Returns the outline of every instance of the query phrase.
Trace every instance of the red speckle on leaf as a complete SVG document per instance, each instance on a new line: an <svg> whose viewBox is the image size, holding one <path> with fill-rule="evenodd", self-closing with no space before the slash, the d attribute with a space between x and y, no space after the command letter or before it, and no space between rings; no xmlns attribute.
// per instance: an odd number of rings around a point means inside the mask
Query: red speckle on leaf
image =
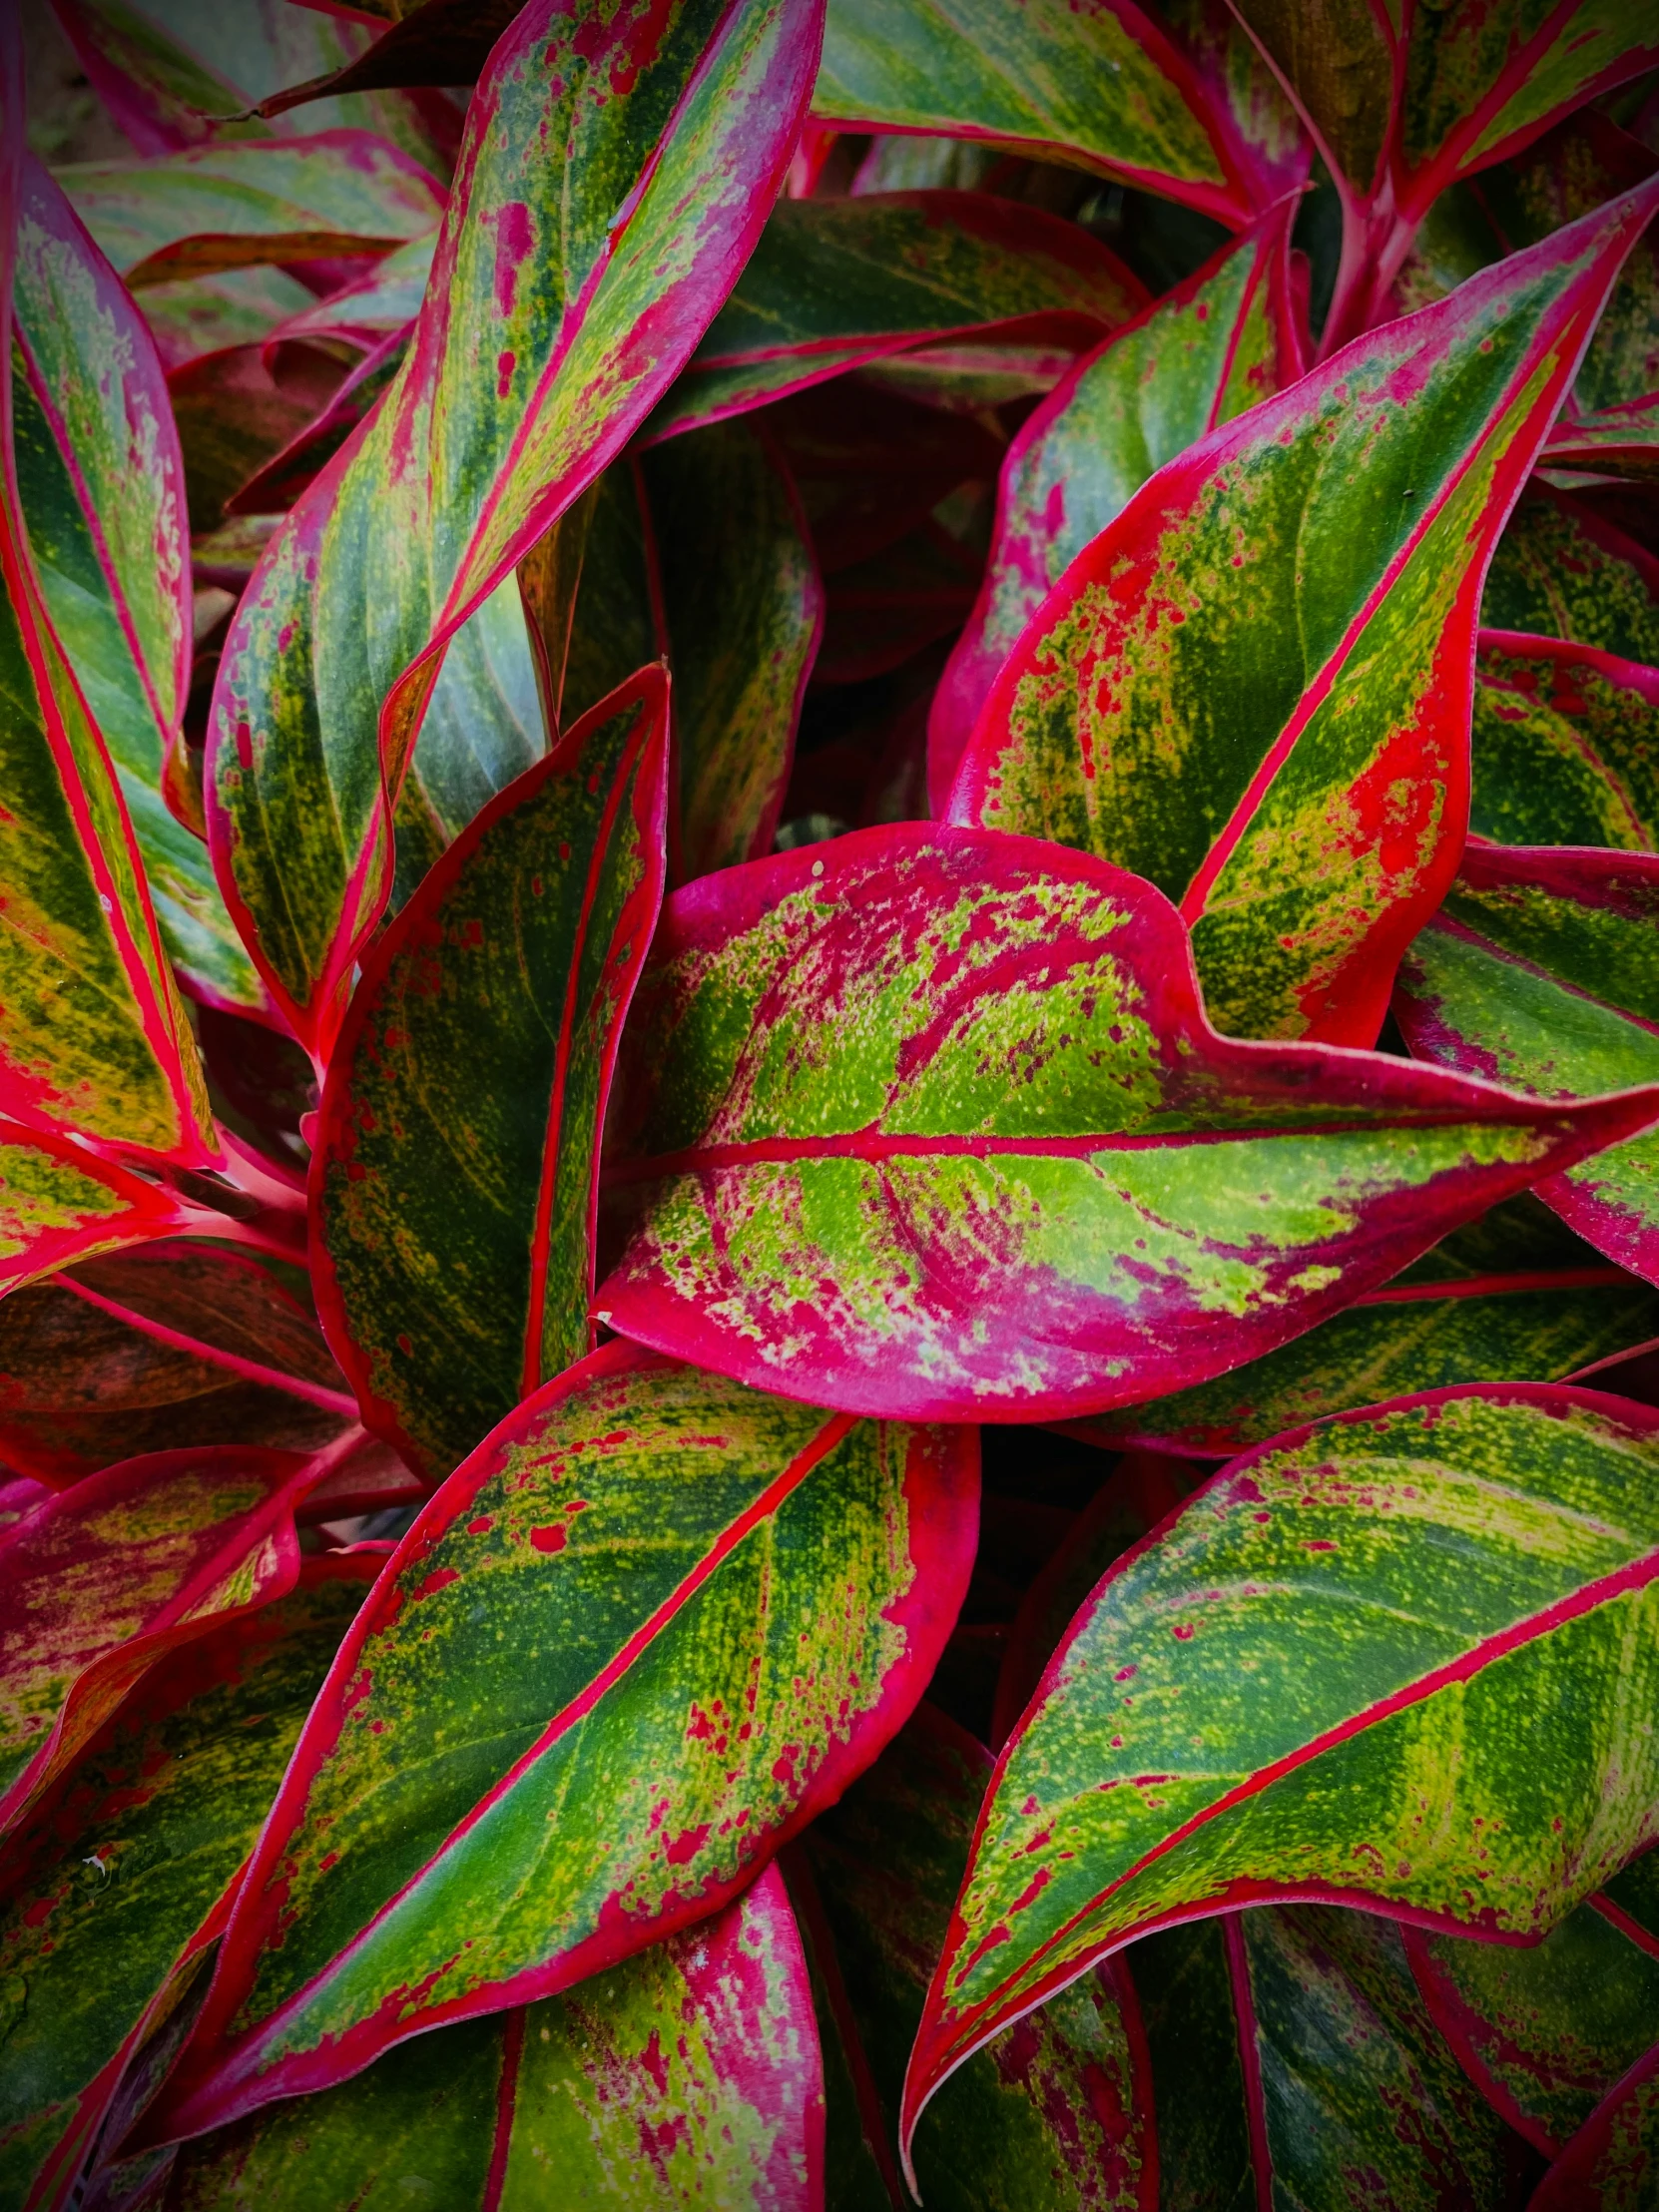
<svg viewBox="0 0 1659 2212"><path fill-rule="evenodd" d="M1191 1623L1175 1625L1172 1632L1176 1639L1183 1641L1189 1640L1195 1635L1195 1628Z"/></svg>
<svg viewBox="0 0 1659 2212"><path fill-rule="evenodd" d="M704 1846L711 1832L711 1824L706 1823L687 1832L665 1845L665 1857L671 1865L682 1866L692 1861Z"/></svg>
<svg viewBox="0 0 1659 2212"><path fill-rule="evenodd" d="M448 1567L433 1570L412 1593L414 1600L418 1601L440 1591L459 1579L459 1570Z"/></svg>
<svg viewBox="0 0 1659 2212"><path fill-rule="evenodd" d="M567 1540L567 1526L563 1522L532 1528L530 1532L530 1542L540 1553L551 1554L563 1551Z"/></svg>
<svg viewBox="0 0 1659 2212"><path fill-rule="evenodd" d="M494 1526L492 1515L485 1514L475 1517L466 1523L467 1533L478 1534L488 1533Z"/></svg>

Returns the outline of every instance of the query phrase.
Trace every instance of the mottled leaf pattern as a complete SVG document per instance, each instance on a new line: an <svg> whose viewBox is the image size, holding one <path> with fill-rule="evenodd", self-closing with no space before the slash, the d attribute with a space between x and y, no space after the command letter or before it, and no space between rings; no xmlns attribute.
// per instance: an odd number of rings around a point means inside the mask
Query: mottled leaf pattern
<svg viewBox="0 0 1659 2212"><path fill-rule="evenodd" d="M1486 583L1481 610L1481 624L1488 630L1527 632L1574 642L1644 665L1659 666L1659 559L1582 503L1560 494L1534 490L1521 502L1499 542Z"/></svg>
<svg viewBox="0 0 1659 2212"><path fill-rule="evenodd" d="M11 1292L72 1263L164 1235L182 1222L172 1196L65 1139L30 1131L0 1119L0 1292Z"/></svg>
<svg viewBox="0 0 1659 2212"><path fill-rule="evenodd" d="M1586 647L1511 633L1485 632L1480 641L1473 706L1471 833L1503 845L1564 844L1647 850L1659 848L1659 671Z"/></svg>

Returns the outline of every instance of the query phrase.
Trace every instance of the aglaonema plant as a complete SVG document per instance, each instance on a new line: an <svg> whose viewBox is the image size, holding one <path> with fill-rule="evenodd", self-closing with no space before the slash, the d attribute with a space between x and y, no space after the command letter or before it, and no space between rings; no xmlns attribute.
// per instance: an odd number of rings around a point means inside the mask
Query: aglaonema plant
<svg viewBox="0 0 1659 2212"><path fill-rule="evenodd" d="M25 91L20 0L0 2L0 2212L717 2207L719 2212L1197 2212L1198 2207L1570 2212L1659 2204L1659 528L1648 493L1659 404L1659 18L1645 5L1336 7L1327 0L53 0L111 130L84 162Z"/></svg>

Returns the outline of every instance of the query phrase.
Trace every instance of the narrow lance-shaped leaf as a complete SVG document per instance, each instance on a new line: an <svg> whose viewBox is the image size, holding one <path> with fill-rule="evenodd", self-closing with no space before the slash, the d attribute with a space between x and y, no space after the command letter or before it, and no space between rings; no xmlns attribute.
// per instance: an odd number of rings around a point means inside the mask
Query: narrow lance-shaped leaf
<svg viewBox="0 0 1659 2212"><path fill-rule="evenodd" d="M977 1446L972 1432L861 1423L750 1390L611 1345L530 1398L442 1487L400 1544L319 1699L241 1893L210 1999L156 2130L192 2134L272 2099L341 2080L408 2033L561 1990L717 1908L883 1747L918 1699L961 1603L976 1534Z"/></svg>
<svg viewBox="0 0 1659 2212"><path fill-rule="evenodd" d="M1574 1108L1533 1106L1386 1059L1221 1040L1205 1021L1178 917L1153 887L1086 855L994 832L899 825L706 877L669 898L629 1025L608 1142L616 1206L642 1225L595 1301L598 1317L624 1334L760 1385L864 1411L923 1418L1060 1418L1131 1402L1204 1380L1299 1334L1396 1273L1462 1219L1659 1116L1659 1091Z"/></svg>
<svg viewBox="0 0 1659 2212"><path fill-rule="evenodd" d="M941 814L969 737L992 683L1031 618L1076 555L1113 520L1152 473L1220 424L1280 390L1303 370L1289 289L1289 235L1296 202L1289 199L1187 280L1082 359L1020 428L1002 464L995 532L977 605L940 681L929 716L929 793Z"/></svg>
<svg viewBox="0 0 1659 2212"><path fill-rule="evenodd" d="M1119 1560L1084 1607L999 1763L906 2079L906 2129L947 2073L991 2034L1125 1942L1163 1924L1273 1897L1326 1898L1516 1942L1538 1936L1654 1837L1654 1750L1644 1723L1659 1651L1659 1417L1650 1408L1561 1386L1478 1385L1367 1409L1277 1441L1223 1469L1156 1537Z"/></svg>
<svg viewBox="0 0 1659 2212"><path fill-rule="evenodd" d="M47 612L109 750L149 880L167 950L190 988L216 1001L262 1012L267 996L223 906L205 846L173 813L163 793L171 784L176 806L191 775L182 726L190 673L192 602L183 461L156 346L133 302L44 168L26 161L14 286L13 442L23 514Z"/></svg>
<svg viewBox="0 0 1659 2212"><path fill-rule="evenodd" d="M660 668L647 668L570 730L555 751L492 802L428 874L367 961L323 1091L311 1170L313 1267L321 1316L371 1424L433 1472L446 1472L526 1394L589 1351L598 1142L618 1036L662 901L668 763L668 683Z"/></svg>
<svg viewBox="0 0 1659 2212"><path fill-rule="evenodd" d="M776 208L734 289L684 373L647 426L653 441L743 412L941 335L1021 327L1084 347L1147 304L1145 285L1106 248L1076 226L1040 210L975 192L925 191L846 199L784 201Z"/></svg>
<svg viewBox="0 0 1659 2212"><path fill-rule="evenodd" d="M1572 374L1621 260L1659 202L1657 182L1471 281L1449 299L1360 340L1317 372L1170 462L1073 564L1033 620L986 700L950 799L949 819L1052 835L1144 873L1182 903L1212 1016L1225 1031L1370 1045L1380 1029L1395 961L1450 883L1465 830L1473 648L1484 566Z"/></svg>
<svg viewBox="0 0 1659 2212"><path fill-rule="evenodd" d="M149 1455L104 1470L45 1502L0 1538L0 1583L6 1599L0 1630L0 1830L12 1828L160 1658L215 1626L215 1617L268 1602L290 1587L299 1562L292 1506L317 1467L293 1454L231 1446Z"/></svg>
<svg viewBox="0 0 1659 2212"><path fill-rule="evenodd" d="M787 161L814 66L822 0L771 0L752 6L681 0L666 12L634 0L600 29L566 0L532 0L496 48L476 94L424 306L406 364L365 427L319 477L274 539L243 603L221 663L210 729L210 832L226 898L295 1033L319 1056L332 1041L352 963L389 890L389 812L446 640L619 449L687 357L747 258Z"/></svg>
<svg viewBox="0 0 1659 2212"><path fill-rule="evenodd" d="M0 727L0 999L8 1015L0 1047L0 1111L39 1130L70 1129L123 1150L149 1153L191 1167L219 1157L195 1048L166 961L130 823L109 757L41 598L24 529L12 448L11 295L21 214L22 99L16 23L0 31L0 685L10 705ZM36 1163L36 1179L60 1184L59 1204L110 1206L90 1162L75 1197L63 1184L61 1155L51 1146L55 1169Z"/></svg>
<svg viewBox="0 0 1659 2212"><path fill-rule="evenodd" d="M868 1774L793 1848L788 1870L830 2001L829 2026L847 2044L850 2066L875 2091L859 2118L877 2134L879 2164L890 2171L904 2064L934 1956L942 1940L992 1762L982 1746L929 1705L924 1704ZM1153 2212L1159 2198L1146 2058L1133 1989L1125 1975L1108 1964L1053 2007L1042 2008L968 2063L928 2115L916 2156L921 2201L940 2212L975 2212L986 2203L1014 2203L1032 2212Z"/></svg>
<svg viewBox="0 0 1659 2212"><path fill-rule="evenodd" d="M1659 666L1659 559L1583 503L1563 494L1534 487L1517 507L1498 544L1486 582L1481 609L1482 628L1505 632L1525 632L1575 642L1645 666Z"/></svg>
<svg viewBox="0 0 1659 2212"><path fill-rule="evenodd" d="M20 2000L6 2022L7 2065L0 2071L0 2192L9 2206L49 2212L74 2201L76 2179L137 2051L187 1995L195 1969L223 1928L228 1889L251 1849L313 1695L372 1574L370 1559L308 1561L298 1589L260 1612L219 1627L160 1667L133 1701L86 1750L73 1779L11 1844L8 1893L0 1911L0 1976Z"/></svg>
<svg viewBox="0 0 1659 2212"><path fill-rule="evenodd" d="M1256 212L1252 157L1226 108L1160 20L1127 0L1033 0L1013 9L989 0L931 0L899 10L878 0L833 0L828 14L824 64L814 96L814 116L851 128L936 133L988 140L1074 164L1168 196L1239 229Z"/></svg>
<svg viewBox="0 0 1659 2212"><path fill-rule="evenodd" d="M276 341L294 338L347 336L360 343L409 329L419 312L435 255L438 235L436 229L388 253L365 274L319 299L311 300L276 324L270 335ZM146 312L155 313L154 297L145 300Z"/></svg>
<svg viewBox="0 0 1659 2212"><path fill-rule="evenodd" d="M1592 648L1510 632L1484 631L1480 637L1473 708L1470 832L1502 845L1581 845L1651 851L1659 847L1659 671Z"/></svg>
<svg viewBox="0 0 1659 2212"><path fill-rule="evenodd" d="M416 0L416 5L391 18L388 27L365 53L337 69L268 96L258 104L261 116L272 119L324 97L334 98L385 88L424 86L457 87L473 83L486 63L491 48L519 11L523 0Z"/></svg>
<svg viewBox="0 0 1659 2212"><path fill-rule="evenodd" d="M179 1206L171 1194L92 1154L72 1140L30 1130L0 1119L0 1293L9 1293L72 1263L165 1235L182 1224Z"/></svg>
<svg viewBox="0 0 1659 2212"><path fill-rule="evenodd" d="M823 2106L816 2032L802 1946L780 1875L771 1867L725 1911L554 1997L421 2036L340 2086L270 2107L183 2149L173 2202L179 2212L312 2212L323 2202L369 2207L435 2191L446 2212L530 2212L556 2190L559 2202L625 2212L703 2202L727 2212L809 2212L823 2201Z"/></svg>

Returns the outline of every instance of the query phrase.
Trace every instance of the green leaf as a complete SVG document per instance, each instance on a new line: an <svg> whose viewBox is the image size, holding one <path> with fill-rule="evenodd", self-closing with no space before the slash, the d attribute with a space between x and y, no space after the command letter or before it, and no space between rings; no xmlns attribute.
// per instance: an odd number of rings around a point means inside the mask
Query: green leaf
<svg viewBox="0 0 1659 2212"><path fill-rule="evenodd" d="M723 1913L594 1975L567 1994L421 2036L336 2088L272 2106L182 2149L174 2212L315 2212L323 2203L384 2212L427 2201L447 2212L551 2203L633 2212L703 2203L724 2212L810 2212L822 2187L822 2089L805 1962L780 1876L770 1869Z"/></svg>
<svg viewBox="0 0 1659 2212"><path fill-rule="evenodd" d="M931 1672L966 1587L977 1522L977 1439L971 1432L864 1423L762 1395L613 1344L533 1396L438 1492L398 1547L318 1701L232 1917L217 1981L163 2118L168 2132L193 2133L276 2098L338 2081L411 2032L562 1990L727 1903L780 1843L835 1798L903 1723Z"/></svg>
<svg viewBox="0 0 1659 2212"><path fill-rule="evenodd" d="M1143 873L1182 905L1212 1017L1228 1033L1374 1043L1398 955L1438 903L1453 874L1466 823L1471 665L1483 565L1562 397L1618 267L1659 201L1654 183L1463 286L1453 297L1359 340L1307 378L1170 461L1072 564L999 674L970 740L949 802L948 819L1054 837Z"/></svg>
<svg viewBox="0 0 1659 2212"><path fill-rule="evenodd" d="M904 2062L921 2009L930 1961L942 1942L992 1763L983 1748L935 1709L924 1704L871 1770L807 1833L786 1867L819 1967L824 2038L843 2041L849 2073L874 2092L848 2122L876 2133L875 2163L890 2174ZM1155 2168L1146 2062L1132 1987L1110 1964L1012 2027L952 2077L918 2133L915 2157L921 2202L942 2212L977 2212L986 2203L1019 2205L1021 2212L1139 2211ZM858 2163L859 2139L830 2141L831 2166Z"/></svg>
<svg viewBox="0 0 1659 2212"><path fill-rule="evenodd" d="M476 91L430 281L405 365L375 411L284 520L239 610L221 664L209 736L209 832L227 901L293 1032L320 1058L331 1046L355 959L390 890L390 813L448 639L618 451L691 351L742 268L788 159L808 92L822 0L768 0L737 10L713 0L630 1L596 32L583 11L533 0L498 44Z"/></svg>
<svg viewBox="0 0 1659 2212"><path fill-rule="evenodd" d="M445 1473L526 1394L589 1351L597 1150L618 1035L661 906L668 769L668 682L652 666L585 716L549 755L489 804L429 873L368 958L330 1068L315 1132L312 1173L313 1268L320 1314L369 1421L422 1467Z"/></svg>
<svg viewBox="0 0 1659 2212"><path fill-rule="evenodd" d="M1629 2207L1635 2212L1650 2198L1659 2179L1659 2048L1657 2044L1624 2076L1567 2145L1530 2200L1529 2212L1601 2212L1602 2207Z"/></svg>
<svg viewBox="0 0 1659 2212"><path fill-rule="evenodd" d="M1480 641L1473 709L1470 832L1504 845L1560 844L1650 850L1659 845L1659 672L1586 647L1513 633L1484 632Z"/></svg>
<svg viewBox="0 0 1659 2212"><path fill-rule="evenodd" d="M1656 1756L1643 1720L1659 1655L1659 1415L1625 1401L1558 1386L1475 1384L1329 1420L1235 1461L1108 1574L1079 1616L999 1764L911 2061L904 2106L908 2128L947 2071L1011 2019L1132 1938L1168 1921L1276 1896L1352 1898L1426 1924L1521 1939L1541 1935L1652 1839Z"/></svg>
<svg viewBox="0 0 1659 2212"><path fill-rule="evenodd" d="M1659 1070L1659 993L1654 932L1659 916L1659 859L1651 855L1470 845L1445 905L1402 961L1395 1009L1413 1054L1484 1074L1539 1097L1630 1086ZM1645 1134L1538 1184L1538 1194L1578 1233L1617 1264L1659 1282L1659 1137Z"/></svg>
<svg viewBox="0 0 1659 2212"><path fill-rule="evenodd" d="M188 1994L195 1968L223 1927L227 1890L252 1847L317 1687L370 1579L371 1558L309 1561L293 1594L211 1633L164 1664L83 1754L73 1781L9 1847L7 1896L0 1906L0 1988L11 1978L22 1990L16 2015L3 2026L6 2063L0 2070L0 2197L38 2212L63 2205L135 2054Z"/></svg>
<svg viewBox="0 0 1659 2212"><path fill-rule="evenodd" d="M1500 538L1487 579L1480 612L1483 630L1529 632L1574 642L1647 666L1659 666L1659 560L1581 502L1559 493L1533 488L1523 499Z"/></svg>

